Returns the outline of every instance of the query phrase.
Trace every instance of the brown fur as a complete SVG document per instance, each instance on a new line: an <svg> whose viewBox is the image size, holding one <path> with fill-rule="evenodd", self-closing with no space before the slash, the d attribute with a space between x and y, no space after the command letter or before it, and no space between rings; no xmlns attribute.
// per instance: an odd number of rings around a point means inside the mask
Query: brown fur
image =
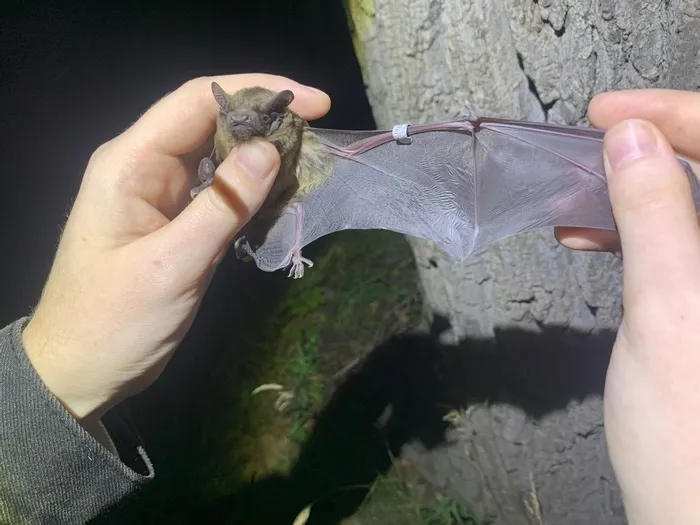
<svg viewBox="0 0 700 525"><path fill-rule="evenodd" d="M279 128L266 137L260 137L274 145L279 152L281 161L279 172L266 199L258 212L241 233L246 236L253 250L262 243L267 233L279 217L287 204L314 191L329 177L332 171L332 157L309 129L306 121L287 108L284 113L283 121ZM240 90L232 94L227 94L230 108L236 110L243 108L258 111L275 93L265 88L257 86ZM215 165L220 164L241 140L233 136L226 130L221 112L217 118L217 127L215 135Z"/></svg>

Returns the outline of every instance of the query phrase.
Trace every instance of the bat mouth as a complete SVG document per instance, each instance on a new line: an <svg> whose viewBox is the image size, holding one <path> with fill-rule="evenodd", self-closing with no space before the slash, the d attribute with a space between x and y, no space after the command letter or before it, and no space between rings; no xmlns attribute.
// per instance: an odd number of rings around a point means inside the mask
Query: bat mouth
<svg viewBox="0 0 700 525"><path fill-rule="evenodd" d="M227 127L230 134L238 138L250 138L254 136L263 136L259 131L247 124L243 123L236 123L234 124L229 124Z"/></svg>

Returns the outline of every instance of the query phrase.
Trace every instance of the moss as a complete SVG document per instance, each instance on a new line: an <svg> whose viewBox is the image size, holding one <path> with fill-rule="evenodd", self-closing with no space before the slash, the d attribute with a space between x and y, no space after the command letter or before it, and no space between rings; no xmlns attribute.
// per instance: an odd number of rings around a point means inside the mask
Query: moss
<svg viewBox="0 0 700 525"><path fill-rule="evenodd" d="M213 415L211 425L204 429L202 447L225 452L216 458L210 480L201 490L207 499L229 494L253 480L275 473L283 474L288 471L313 425L315 416L332 390L327 388L327 377L356 357L363 355L381 340L414 324L420 315L413 258L405 238L392 232L369 231L365 232L344 232L334 235L333 242L301 279L291 282L283 300L263 319L236 343L236 353L247 356L245 360L233 359L226 383L231 387ZM282 390L266 390L253 396L254 389L266 384L276 385Z"/></svg>
<svg viewBox="0 0 700 525"><path fill-rule="evenodd" d="M349 29L355 52L363 76L364 78L366 67L366 60L364 43L370 30L373 26L375 22L375 9L374 0L344 0L343 2L348 20Z"/></svg>

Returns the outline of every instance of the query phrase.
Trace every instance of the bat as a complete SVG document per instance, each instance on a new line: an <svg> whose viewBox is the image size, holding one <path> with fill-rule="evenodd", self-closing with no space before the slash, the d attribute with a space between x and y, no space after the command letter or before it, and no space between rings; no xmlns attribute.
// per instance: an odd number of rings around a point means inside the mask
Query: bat
<svg viewBox="0 0 700 525"><path fill-rule="evenodd" d="M199 184L190 190L192 199L214 183L215 170L237 145L255 138L263 138L273 144L280 154L280 168L269 193L258 211L236 237L234 246L239 259L255 260L255 249L265 242L267 232L285 213L293 218L295 226L295 239L290 249L287 266L291 264L290 277L299 278L304 275L304 263L310 267L314 264L301 255L303 212L302 200L320 186L331 174L333 165L331 154L317 139L304 120L287 108L294 98L293 91L285 90L277 93L258 86L243 89L228 95L218 83L212 82L212 93L219 106L212 155L201 160L198 169Z"/></svg>
<svg viewBox="0 0 700 525"><path fill-rule="evenodd" d="M449 256L460 261L502 239L543 227L570 226L616 230L607 188L602 154L604 130L588 127L459 115L450 120L412 125L404 122L388 130L348 131L308 127L306 122L286 116L304 131L295 135L298 148L284 172L279 186L290 190L271 192L267 206L282 212L262 213L267 219L253 246L242 240L237 241L237 254L254 262L259 269L270 272L291 267L290 276L301 277L304 271L301 249L321 237L347 229L384 229L434 242ZM688 176L696 209L700 208L700 185L688 161L678 156ZM286 143L274 134L269 135L268 140ZM272 99L277 95L268 91L263 98ZM216 146L219 157L225 150ZM287 107L285 115L294 115ZM246 225L254 224L257 215Z"/></svg>

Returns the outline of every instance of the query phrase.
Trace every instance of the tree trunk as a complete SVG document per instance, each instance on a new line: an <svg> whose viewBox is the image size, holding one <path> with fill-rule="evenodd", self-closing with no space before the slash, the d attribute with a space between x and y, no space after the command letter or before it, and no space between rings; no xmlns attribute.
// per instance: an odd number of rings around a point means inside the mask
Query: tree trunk
<svg viewBox="0 0 700 525"><path fill-rule="evenodd" d="M471 338L494 338L495 368L465 371L464 382L487 373L491 382L488 396L455 406L447 444L429 449L415 442L403 451L430 481L471 504L478 514L491 517L496 524L625 524L619 492L606 450L602 424L602 387L613 337L621 316L621 266L612 255L569 252L556 244L549 228L507 239L458 264L430 243L410 238L421 280L428 319L438 315L450 321L442 342L462 345L467 355ZM480 115L587 125L586 107L597 92L636 87L669 87L694 90L699 84L700 6L687 0L347 0L349 19L371 106L378 126L383 129L402 122L421 123L466 113L465 99L471 102ZM563 328L550 337L553 327Z"/></svg>

